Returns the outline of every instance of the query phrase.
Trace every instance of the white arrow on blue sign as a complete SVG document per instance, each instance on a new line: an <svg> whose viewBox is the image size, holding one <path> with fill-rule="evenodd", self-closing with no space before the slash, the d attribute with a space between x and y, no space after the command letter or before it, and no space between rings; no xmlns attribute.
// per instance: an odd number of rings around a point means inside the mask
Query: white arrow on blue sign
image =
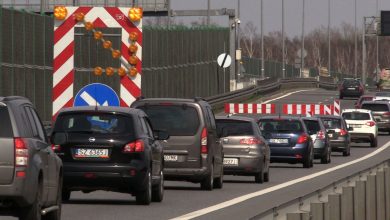
<svg viewBox="0 0 390 220"><path fill-rule="evenodd" d="M74 106L119 106L120 102L118 97L115 91L110 87L104 84L98 83L94 83L88 85L84 87L79 91L75 97L74 104Z"/></svg>

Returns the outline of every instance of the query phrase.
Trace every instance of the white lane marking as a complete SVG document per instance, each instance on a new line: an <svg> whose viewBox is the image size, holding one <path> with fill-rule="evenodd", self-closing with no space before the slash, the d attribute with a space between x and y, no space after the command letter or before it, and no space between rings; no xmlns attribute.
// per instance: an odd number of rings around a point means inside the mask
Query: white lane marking
<svg viewBox="0 0 390 220"><path fill-rule="evenodd" d="M261 103L262 104L266 104L270 102L278 100L291 95L296 93L308 91L312 91L315 89L311 89L307 90L300 90L288 93L282 96L269 100L266 101Z"/></svg>
<svg viewBox="0 0 390 220"><path fill-rule="evenodd" d="M95 106L93 105L101 106L99 102L96 100L89 94L85 91L79 96L90 106ZM106 100L103 104L102 106L108 106L108 101Z"/></svg>
<svg viewBox="0 0 390 220"><path fill-rule="evenodd" d="M317 177L337 170L354 164L360 162L376 155L390 147L390 141L384 145L373 152L365 156L338 166L334 167L306 176L277 185L255 192L238 197L222 203L192 212L172 219L170 220L183 220L195 218L227 207L240 203L245 201L280 189L308 180L312 179Z"/></svg>

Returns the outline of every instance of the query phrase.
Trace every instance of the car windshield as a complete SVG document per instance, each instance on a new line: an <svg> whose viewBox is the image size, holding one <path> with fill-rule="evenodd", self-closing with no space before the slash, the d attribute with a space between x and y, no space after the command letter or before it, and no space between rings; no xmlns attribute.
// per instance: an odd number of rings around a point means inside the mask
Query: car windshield
<svg viewBox="0 0 390 220"><path fill-rule="evenodd" d="M262 119L259 121L259 125L262 132L271 133L288 133L292 132L294 133L299 132L303 132L304 130L302 124L299 120L293 119Z"/></svg>
<svg viewBox="0 0 390 220"><path fill-rule="evenodd" d="M321 130L321 128L319 122L315 120L304 120L305 125L309 133L312 134L316 133Z"/></svg>
<svg viewBox="0 0 390 220"><path fill-rule="evenodd" d="M2 123L2 125L0 129L0 137L13 137L13 133L12 126L10 119L9 112L8 113L8 108L4 106L1 106L0 109L0 119Z"/></svg>
<svg viewBox="0 0 390 220"><path fill-rule="evenodd" d="M326 129L338 129L342 128L341 125L341 120L336 118L322 118L323 123Z"/></svg>
<svg viewBox="0 0 390 220"><path fill-rule="evenodd" d="M347 120L370 120L370 115L369 113L355 112L346 112L342 114L343 118Z"/></svg>
<svg viewBox="0 0 390 220"><path fill-rule="evenodd" d="M149 105L138 107L141 109L148 115L151 121L153 128L157 130L162 130L168 132L170 136L190 136L195 135L198 129L200 124L198 115L197 110L193 107L182 105Z"/></svg>
<svg viewBox="0 0 390 220"><path fill-rule="evenodd" d="M388 106L389 105L383 104L377 104L374 103L370 104L363 104L362 107L363 109L367 109L373 111L385 112L389 111Z"/></svg>
<svg viewBox="0 0 390 220"><path fill-rule="evenodd" d="M133 133L133 120L129 117L121 115L105 113L98 113L100 114L92 113L78 113L73 113L61 115L57 118L55 125L54 131L57 132L80 133L103 134L128 134Z"/></svg>
<svg viewBox="0 0 390 220"><path fill-rule="evenodd" d="M230 136L238 136L253 135L254 133L253 128L250 122L244 121L235 120L217 119L216 121L218 134L219 136L223 135Z"/></svg>
<svg viewBox="0 0 390 220"><path fill-rule="evenodd" d="M343 85L346 86L359 86L360 85L359 81L355 80L348 80L344 81Z"/></svg>

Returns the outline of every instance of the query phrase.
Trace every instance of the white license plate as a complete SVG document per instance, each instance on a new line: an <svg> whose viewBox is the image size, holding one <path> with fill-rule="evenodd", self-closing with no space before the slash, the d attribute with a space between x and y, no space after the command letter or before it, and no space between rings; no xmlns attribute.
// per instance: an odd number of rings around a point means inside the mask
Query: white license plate
<svg viewBox="0 0 390 220"><path fill-rule="evenodd" d="M224 165L237 166L238 164L238 159L236 158L224 158L223 163Z"/></svg>
<svg viewBox="0 0 390 220"><path fill-rule="evenodd" d="M333 136L333 134L328 134L328 137L332 138Z"/></svg>
<svg viewBox="0 0 390 220"><path fill-rule="evenodd" d="M271 139L270 138L269 143L281 144L285 144L288 143L288 139Z"/></svg>
<svg viewBox="0 0 390 220"><path fill-rule="evenodd" d="M164 155L164 161L178 161L178 155Z"/></svg>
<svg viewBox="0 0 390 220"><path fill-rule="evenodd" d="M76 151L74 157L79 158L109 158L108 151L108 149L92 149L78 148L80 149L76 149Z"/></svg>
<svg viewBox="0 0 390 220"><path fill-rule="evenodd" d="M348 88L348 90L356 90L356 88Z"/></svg>

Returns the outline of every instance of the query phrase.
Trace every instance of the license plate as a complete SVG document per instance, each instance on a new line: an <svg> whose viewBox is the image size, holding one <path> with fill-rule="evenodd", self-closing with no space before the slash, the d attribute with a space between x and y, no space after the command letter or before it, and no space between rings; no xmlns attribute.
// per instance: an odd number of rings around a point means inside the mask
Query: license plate
<svg viewBox="0 0 390 220"><path fill-rule="evenodd" d="M328 137L332 138L333 136L333 134L328 134Z"/></svg>
<svg viewBox="0 0 390 220"><path fill-rule="evenodd" d="M79 158L109 158L108 151L108 149L92 149L78 148L80 149L76 149L76 151L74 157Z"/></svg>
<svg viewBox="0 0 390 220"><path fill-rule="evenodd" d="M270 138L269 143L281 144L285 144L288 143L288 139L271 139Z"/></svg>
<svg viewBox="0 0 390 220"><path fill-rule="evenodd" d="M178 156L176 155L164 155L164 161L178 161Z"/></svg>
<svg viewBox="0 0 390 220"><path fill-rule="evenodd" d="M224 165L237 166L238 164L238 159L236 158L224 158L223 163Z"/></svg>
<svg viewBox="0 0 390 220"><path fill-rule="evenodd" d="M356 88L348 88L348 90L356 90Z"/></svg>

